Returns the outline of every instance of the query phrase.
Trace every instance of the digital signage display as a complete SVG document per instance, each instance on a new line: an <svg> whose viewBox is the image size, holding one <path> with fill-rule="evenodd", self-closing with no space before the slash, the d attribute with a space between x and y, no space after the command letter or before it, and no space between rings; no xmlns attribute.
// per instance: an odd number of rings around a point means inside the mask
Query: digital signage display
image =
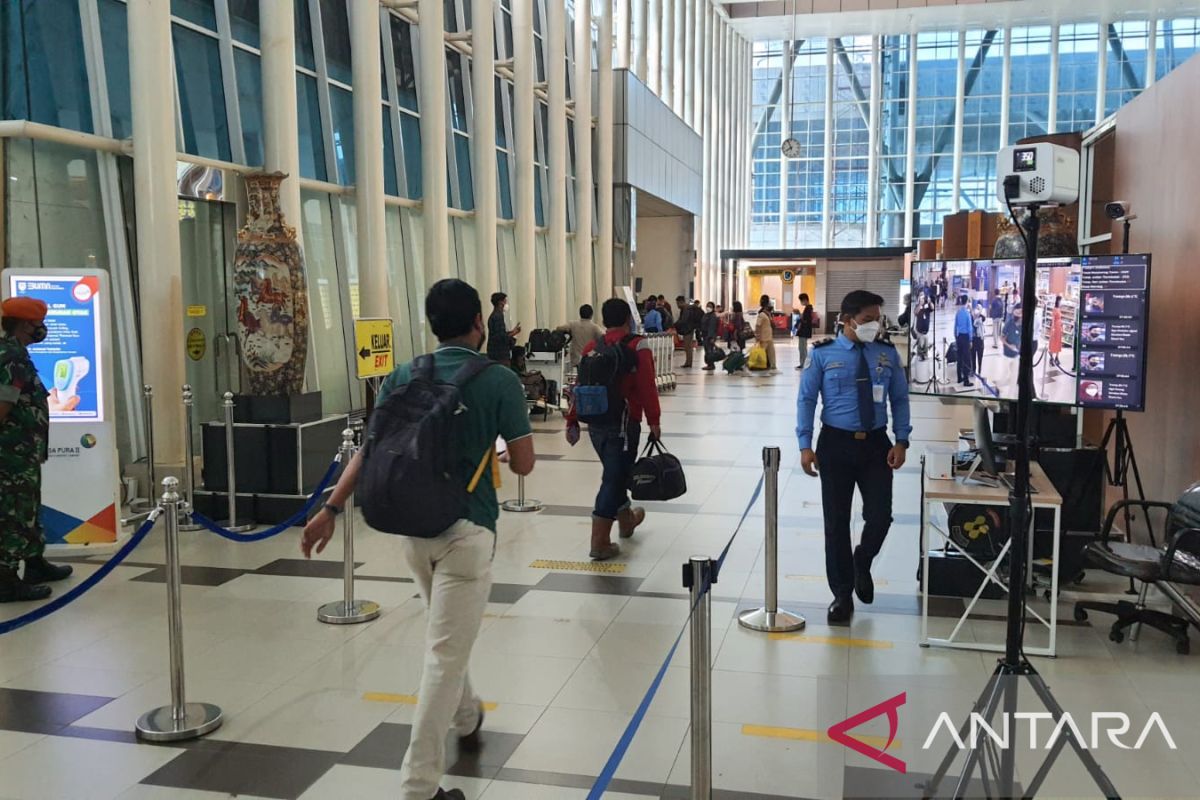
<svg viewBox="0 0 1200 800"><path fill-rule="evenodd" d="M1081 351L1079 365L1079 403L1082 407L1139 411L1145 407L1145 377L1149 300L1150 258L1148 254L1082 256Z"/></svg>

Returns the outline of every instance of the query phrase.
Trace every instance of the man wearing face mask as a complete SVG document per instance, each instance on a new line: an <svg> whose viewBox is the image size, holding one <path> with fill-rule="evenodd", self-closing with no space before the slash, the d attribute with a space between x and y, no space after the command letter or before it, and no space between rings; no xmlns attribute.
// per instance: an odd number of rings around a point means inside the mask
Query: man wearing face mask
<svg viewBox="0 0 1200 800"><path fill-rule="evenodd" d="M0 429L0 603L40 600L52 594L45 583L64 579L72 573L71 567L51 564L43 557L45 542L38 516L41 497L41 465L46 461L49 424L49 394L42 383L27 348L46 339L46 303L33 298L15 297L0 303ZM17 568L22 559L25 563L24 578L18 578Z"/></svg>
<svg viewBox="0 0 1200 800"><path fill-rule="evenodd" d="M902 363L894 346L879 340L882 297L860 289L847 295L840 306L843 329L837 338L813 345L810 366L803 371L797 406L797 433L804 472L821 478L827 577L834 599L828 610L829 623L846 623L853 613L853 593L866 605L874 601L874 586L870 568L881 548L891 525L893 472L904 466L911 430L908 389ZM853 496L856 485L862 497L864 523L861 544L852 551L850 529ZM823 402L822 429L814 452L813 445L815 415L818 399ZM887 434L889 401L893 417L894 444Z"/></svg>

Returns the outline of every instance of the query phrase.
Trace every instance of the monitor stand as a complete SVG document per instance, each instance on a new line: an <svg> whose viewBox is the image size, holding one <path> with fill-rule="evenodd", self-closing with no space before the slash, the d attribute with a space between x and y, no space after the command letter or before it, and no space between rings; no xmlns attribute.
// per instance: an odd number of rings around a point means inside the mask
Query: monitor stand
<svg viewBox="0 0 1200 800"><path fill-rule="evenodd" d="M967 484L973 481L978 485L986 486L992 488L999 488L1001 484L991 476L984 473L977 475L976 474L983 465L983 457L977 454L974 459L967 473L962 479L963 484Z"/></svg>

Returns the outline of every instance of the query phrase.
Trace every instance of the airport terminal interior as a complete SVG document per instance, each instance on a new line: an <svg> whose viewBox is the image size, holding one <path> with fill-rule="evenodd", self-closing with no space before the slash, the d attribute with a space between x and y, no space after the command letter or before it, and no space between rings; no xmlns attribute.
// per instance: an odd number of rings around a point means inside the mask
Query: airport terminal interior
<svg viewBox="0 0 1200 800"><path fill-rule="evenodd" d="M1101 797L1200 798L1200 672L1188 636L1200 632L1200 426L1195 419L1197 252L1200 2L1178 0L0 0L0 800L215 798L470 800ZM473 286L482 314L449 345L485 351L517 413L456 402L425 419L484 426L497 443L468 478L492 484L499 504L488 585L435 556L432 589L411 558L418 548L461 547L457 532L420 540L399 530L441 510L445 494L407 505L394 527L364 515L372 454L395 420L397 370L438 345L427 300L452 278ZM587 389L645 413L650 383L659 397L664 457L615 466ZM637 368L605 385L594 378L608 346L579 358L593 316L630 315ZM629 537L631 511L604 519L601 478L618 474L646 515ZM875 558L851 556L853 595L838 580L837 545L875 542L887 531ZM449 452L467 433L449 427L418 445ZM463 584L487 588L482 618L463 605ZM310 558L303 547L322 519L334 537ZM469 688L446 676L469 658ZM516 475L531 441L536 462ZM336 495L357 473L360 492Z"/></svg>

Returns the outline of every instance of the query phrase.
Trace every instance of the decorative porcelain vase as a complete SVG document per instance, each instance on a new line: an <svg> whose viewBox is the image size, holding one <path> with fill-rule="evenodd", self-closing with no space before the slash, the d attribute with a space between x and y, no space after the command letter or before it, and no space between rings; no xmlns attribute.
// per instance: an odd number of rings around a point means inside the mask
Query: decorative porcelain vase
<svg viewBox="0 0 1200 800"><path fill-rule="evenodd" d="M248 207L245 225L238 231L234 277L234 294L237 305L238 334L251 395L295 395L303 391L308 341L308 298L303 260L294 229L286 224L279 206L280 185L287 175L278 173L246 176Z"/></svg>
<svg viewBox="0 0 1200 800"><path fill-rule="evenodd" d="M1041 224L1038 245L1038 257L1056 257L1077 255L1078 251L1074 220L1058 209L1044 209L1038 213ZM993 257L997 259L1017 259L1025 257L1025 247L1023 237L1005 214L997 218L997 229L998 235L994 248Z"/></svg>

